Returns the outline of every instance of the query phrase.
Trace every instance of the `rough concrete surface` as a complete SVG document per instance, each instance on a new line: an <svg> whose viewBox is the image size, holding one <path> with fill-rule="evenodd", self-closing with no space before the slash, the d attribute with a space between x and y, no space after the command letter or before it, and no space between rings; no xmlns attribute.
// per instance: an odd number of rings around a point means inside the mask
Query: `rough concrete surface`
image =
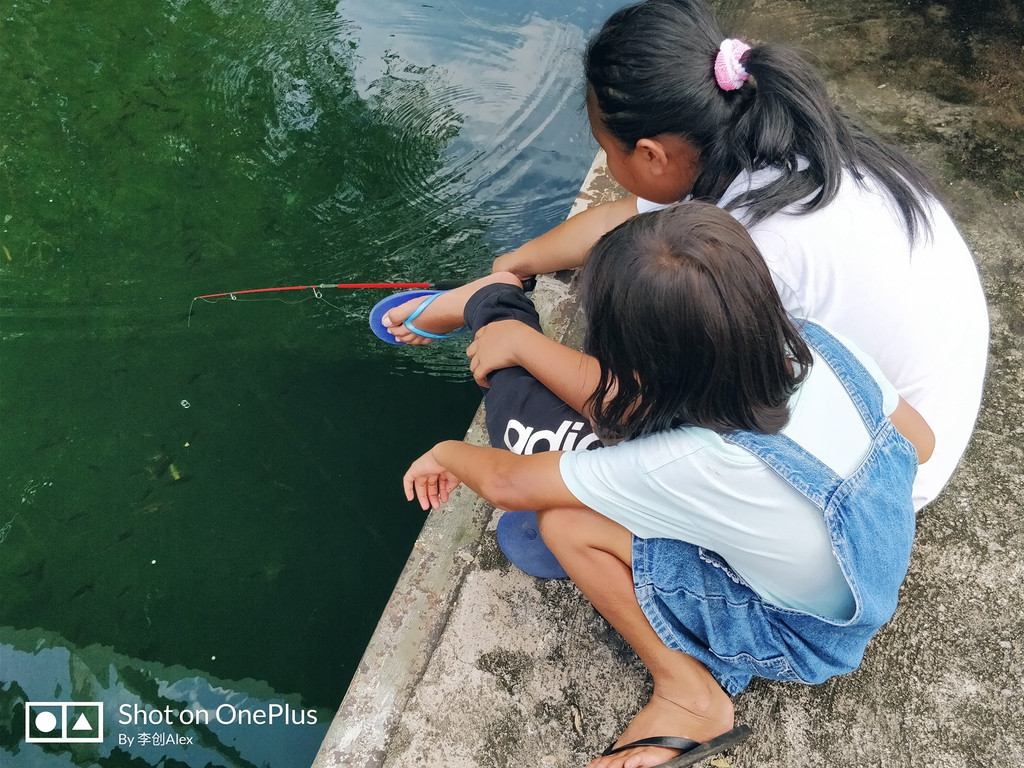
<svg viewBox="0 0 1024 768"><path fill-rule="evenodd" d="M754 738L707 765L737 768L908 766L983 768L1024 765L1024 298L1024 57L1021 9L1009 0L936 3L804 3L757 0L736 25L748 39L788 39L824 67L837 102L908 150L936 178L977 259L990 305L992 332L987 389L974 438L955 476L940 498L921 512L911 566L896 616L873 640L860 670L816 687L756 681L735 700L737 721L752 726ZM649 678L639 661L569 582L535 580L509 566L493 538L498 512L462 490L445 507L430 516L314 766L347 766L480 768L580 766L608 745L650 695ZM574 342L581 331L570 275L542 279L535 295L551 334ZM619 194L598 159L576 206ZM466 439L486 443L479 413ZM964 28L964 7L974 10L980 29Z"/></svg>

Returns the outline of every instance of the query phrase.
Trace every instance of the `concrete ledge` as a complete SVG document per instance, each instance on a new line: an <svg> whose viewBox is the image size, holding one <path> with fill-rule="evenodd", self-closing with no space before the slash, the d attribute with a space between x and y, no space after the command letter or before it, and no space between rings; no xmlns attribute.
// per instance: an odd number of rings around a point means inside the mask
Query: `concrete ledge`
<svg viewBox="0 0 1024 768"><path fill-rule="evenodd" d="M559 594L574 594L581 609L595 619L593 612L568 582L539 582L511 567L498 548L493 533L499 512L462 487L441 510L429 515L314 763L315 767L404 765L399 745L439 737L421 734L409 723L428 723L443 716L449 718L445 729L455 733L467 731L467 724L450 720L467 716L480 696L471 694L472 678L482 676L488 686L492 675L517 676L509 665L531 666L538 651L524 623L539 627L545 622L531 615L539 605L560 606L564 600L544 601L538 593L552 590ZM569 343L577 342L567 331L580 332L580 323L572 322L579 310L572 287L574 273L540 276L534 296L546 333ZM602 155L598 156L569 215L591 204L619 197L623 192L606 173ZM482 406L470 425L465 439L484 446L488 444ZM433 713L421 713L424 699L431 701L428 690L443 690L446 677L456 686L449 696L442 692ZM473 676L451 654L453 649L464 658L483 659ZM467 755L464 759L436 755L437 765L477 765ZM495 738L489 725L479 723L484 741ZM540 688L550 688L551 680L537 679ZM523 721L527 727L532 716L524 712ZM447 675L450 665L459 672Z"/></svg>

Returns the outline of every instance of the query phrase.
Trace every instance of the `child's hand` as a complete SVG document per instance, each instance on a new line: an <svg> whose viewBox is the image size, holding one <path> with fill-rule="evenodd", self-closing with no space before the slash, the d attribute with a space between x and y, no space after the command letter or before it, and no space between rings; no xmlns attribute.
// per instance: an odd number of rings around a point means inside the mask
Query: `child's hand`
<svg viewBox="0 0 1024 768"><path fill-rule="evenodd" d="M519 354L523 344L528 343L529 338L538 332L518 320L501 320L486 325L477 331L473 342L467 347L466 354L471 359L470 369L478 386L489 387L487 378L493 371L521 364Z"/></svg>
<svg viewBox="0 0 1024 768"><path fill-rule="evenodd" d="M434 459L432 449L412 463L402 479L407 500L412 501L415 496L423 510L435 509L448 500L449 496L461 483L459 479Z"/></svg>
<svg viewBox="0 0 1024 768"><path fill-rule="evenodd" d="M525 262L525 260L519 253L519 251L512 251L496 258L492 265L492 274L502 272L509 272L513 274L521 280L525 280L535 276L535 270L531 269Z"/></svg>

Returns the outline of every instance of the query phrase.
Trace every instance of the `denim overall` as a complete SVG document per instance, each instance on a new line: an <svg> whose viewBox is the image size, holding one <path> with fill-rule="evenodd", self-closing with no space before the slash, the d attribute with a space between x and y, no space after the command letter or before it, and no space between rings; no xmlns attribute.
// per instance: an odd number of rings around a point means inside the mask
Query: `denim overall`
<svg viewBox="0 0 1024 768"><path fill-rule="evenodd" d="M651 624L668 647L685 652L702 662L731 696L743 690L754 676L792 682L819 683L834 675L850 672L860 664L868 641L895 612L899 588L906 575L915 527L911 490L917 467L916 451L883 414L881 389L855 356L821 327L806 321L800 333L844 385L873 439L864 463L844 479L785 435L737 431L722 437L756 456L821 510L832 541L833 550L852 591L856 606L852 618L834 619L776 606L761 598L715 553L679 540L633 538L633 570L636 596Z"/></svg>

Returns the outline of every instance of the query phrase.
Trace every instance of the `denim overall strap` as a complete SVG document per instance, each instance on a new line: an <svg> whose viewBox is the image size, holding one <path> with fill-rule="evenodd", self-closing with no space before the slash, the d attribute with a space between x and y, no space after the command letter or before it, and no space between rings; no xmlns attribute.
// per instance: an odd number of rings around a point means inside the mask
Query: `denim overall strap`
<svg viewBox="0 0 1024 768"><path fill-rule="evenodd" d="M820 509L825 510L836 491L845 481L826 465L784 434L767 435L750 431L737 431L721 436L728 442L748 450L786 480ZM815 350L820 360L827 364L844 387L863 420L873 440L888 421L883 410L882 394L877 382L852 353L824 328L810 321L804 321L800 333Z"/></svg>
<svg viewBox="0 0 1024 768"><path fill-rule="evenodd" d="M846 621L820 620L808 615L799 618L777 610L777 619L806 639L829 637L825 625L843 628L844 640L837 636L829 641L853 650L890 618L895 607L898 590L906 572L914 529L914 517L910 490L916 470L916 454L911 444L896 431L884 412L881 387L856 356L825 329L808 321L799 330L816 354L818 364L828 365L846 390L867 429L871 446L861 465L845 479L784 434L767 435L739 430L722 438L749 451L821 509L837 559L852 590L856 606L854 615Z"/></svg>
<svg viewBox="0 0 1024 768"><path fill-rule="evenodd" d="M800 329L802 334L834 372L843 385L859 412L869 432L874 436L887 422L887 417L883 411L883 398L881 390L874 378L852 352L824 328L810 321L805 321Z"/></svg>

